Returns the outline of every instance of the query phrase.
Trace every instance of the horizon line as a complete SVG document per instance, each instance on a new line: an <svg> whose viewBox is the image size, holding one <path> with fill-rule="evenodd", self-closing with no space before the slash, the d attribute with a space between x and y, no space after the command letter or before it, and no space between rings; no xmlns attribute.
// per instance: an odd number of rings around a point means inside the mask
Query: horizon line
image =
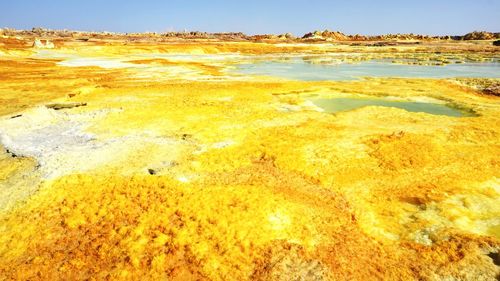
<svg viewBox="0 0 500 281"><path fill-rule="evenodd" d="M187 29L179 30L153 31L129 32L125 32L105 30L80 30L67 28L59 29L49 28L38 26L40 27L33 27L30 29L19 29L14 27L10 27L0 27L0 30L6 30L11 29L18 31L34 32L34 30L39 28L43 31L47 31L51 32L58 31L72 32L89 33L106 33L119 35L140 34L154 34L183 33L190 33L195 32L207 34L236 34L240 33L246 36L273 35L280 35L291 34L297 38L311 33L320 32L337 32L347 36L364 36L371 37L387 35L405 35L428 36L432 37L449 36L463 36L471 33L480 32L496 34L500 32L489 31L485 30L473 30L463 34L431 34L410 32L406 33L389 33L367 34L359 33L351 34L345 33L339 30L332 30L328 28L324 29L317 29L310 31L298 36L298 35L292 32L278 33L260 33L250 34L240 31L221 31L211 32L199 30L191 30Z"/></svg>

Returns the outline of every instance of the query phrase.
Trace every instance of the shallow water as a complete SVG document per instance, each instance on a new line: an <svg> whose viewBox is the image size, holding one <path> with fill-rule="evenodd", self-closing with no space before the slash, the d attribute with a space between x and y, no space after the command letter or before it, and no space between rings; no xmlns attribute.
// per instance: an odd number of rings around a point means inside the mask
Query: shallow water
<svg viewBox="0 0 500 281"><path fill-rule="evenodd" d="M364 76L377 77L411 77L434 78L465 77L477 77L500 78L500 63L486 62L488 63L473 63L451 64L440 66L406 65L402 64L396 64L385 61L370 61L353 64L345 63L323 64L316 64L310 63L302 59L295 58L287 61L269 61L238 65L237 73L244 74L272 76L290 79L311 81L320 80L354 80Z"/></svg>
<svg viewBox="0 0 500 281"><path fill-rule="evenodd" d="M351 110L367 106L379 106L400 108L412 112L422 112L437 115L443 115L455 117L461 117L476 116L474 113L467 111L454 108L445 104L441 104L422 102L399 101L389 100L381 98L331 98L329 99L313 99L312 102L317 106L323 109L325 112L332 113Z"/></svg>

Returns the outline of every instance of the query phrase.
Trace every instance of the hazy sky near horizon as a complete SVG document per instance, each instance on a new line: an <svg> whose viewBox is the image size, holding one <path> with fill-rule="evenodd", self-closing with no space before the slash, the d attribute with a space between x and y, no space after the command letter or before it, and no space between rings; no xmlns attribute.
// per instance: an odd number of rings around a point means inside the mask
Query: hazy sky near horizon
<svg viewBox="0 0 500 281"><path fill-rule="evenodd" d="M381 0L377 1L361 0L248 0L242 1L232 0L136 0L51 0L1 0L0 5L2 12L0 19L0 27L8 27L20 29L30 29L34 27L95 31L133 32L194 31L220 32L239 31L249 34L278 33L290 32L299 35L315 30L331 29L341 31L348 34L416 33L434 35L461 35L474 30L500 31L500 0Z"/></svg>

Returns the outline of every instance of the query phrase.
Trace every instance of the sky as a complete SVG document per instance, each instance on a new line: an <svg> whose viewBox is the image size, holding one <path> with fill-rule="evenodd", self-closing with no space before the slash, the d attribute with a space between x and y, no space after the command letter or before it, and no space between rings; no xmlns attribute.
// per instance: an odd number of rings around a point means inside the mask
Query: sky
<svg viewBox="0 0 500 281"><path fill-rule="evenodd" d="M238 0L132 0L0 0L0 27L7 27L19 29L29 29L36 27L90 31L137 32L195 31L218 32L243 32L250 35L270 33L277 34L289 32L298 36L311 31L327 29L346 33L371 35L393 33L414 33L432 35L461 35L476 30L500 32L500 0L371 0Z"/></svg>

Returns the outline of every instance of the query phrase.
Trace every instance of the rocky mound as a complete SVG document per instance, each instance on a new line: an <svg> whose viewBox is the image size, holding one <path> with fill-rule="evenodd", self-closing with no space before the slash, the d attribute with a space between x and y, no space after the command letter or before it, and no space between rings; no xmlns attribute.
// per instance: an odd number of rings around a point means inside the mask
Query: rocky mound
<svg viewBox="0 0 500 281"><path fill-rule="evenodd" d="M49 40L48 39L44 40L43 41L37 38L34 42L32 46L34 48L50 49L54 48L54 43L53 43ZM43 42L44 41L46 42Z"/></svg>
<svg viewBox="0 0 500 281"><path fill-rule="evenodd" d="M500 37L500 33L495 33L483 31L473 31L475 32L467 33L467 34L463 36L463 40L484 40L499 39Z"/></svg>
<svg viewBox="0 0 500 281"><path fill-rule="evenodd" d="M308 40L322 40L345 41L399 41L422 40L485 40L500 39L500 33L495 33L483 31L475 31L462 36L453 36L449 35L439 36L433 36L410 33L400 34L402 33L392 34L388 34L367 36L358 34L352 35L347 35L339 31L331 31L327 30L321 31L316 31L307 33L301 38Z"/></svg>
<svg viewBox="0 0 500 281"><path fill-rule="evenodd" d="M341 32L337 31L330 31L326 29L327 30L321 31L316 31L305 34L302 38L305 39L311 39L330 40L341 41L345 40L349 40L350 38Z"/></svg>
<svg viewBox="0 0 500 281"><path fill-rule="evenodd" d="M254 35L249 37L249 39L257 41L264 40L292 40L297 39L293 34L289 33L285 33L283 34L276 35L274 34L260 34Z"/></svg>
<svg viewBox="0 0 500 281"><path fill-rule="evenodd" d="M233 40L243 40L248 38L244 33L238 32L213 33L211 33L196 31L189 32L169 32L160 34L161 37L170 37L188 39L210 39Z"/></svg>

